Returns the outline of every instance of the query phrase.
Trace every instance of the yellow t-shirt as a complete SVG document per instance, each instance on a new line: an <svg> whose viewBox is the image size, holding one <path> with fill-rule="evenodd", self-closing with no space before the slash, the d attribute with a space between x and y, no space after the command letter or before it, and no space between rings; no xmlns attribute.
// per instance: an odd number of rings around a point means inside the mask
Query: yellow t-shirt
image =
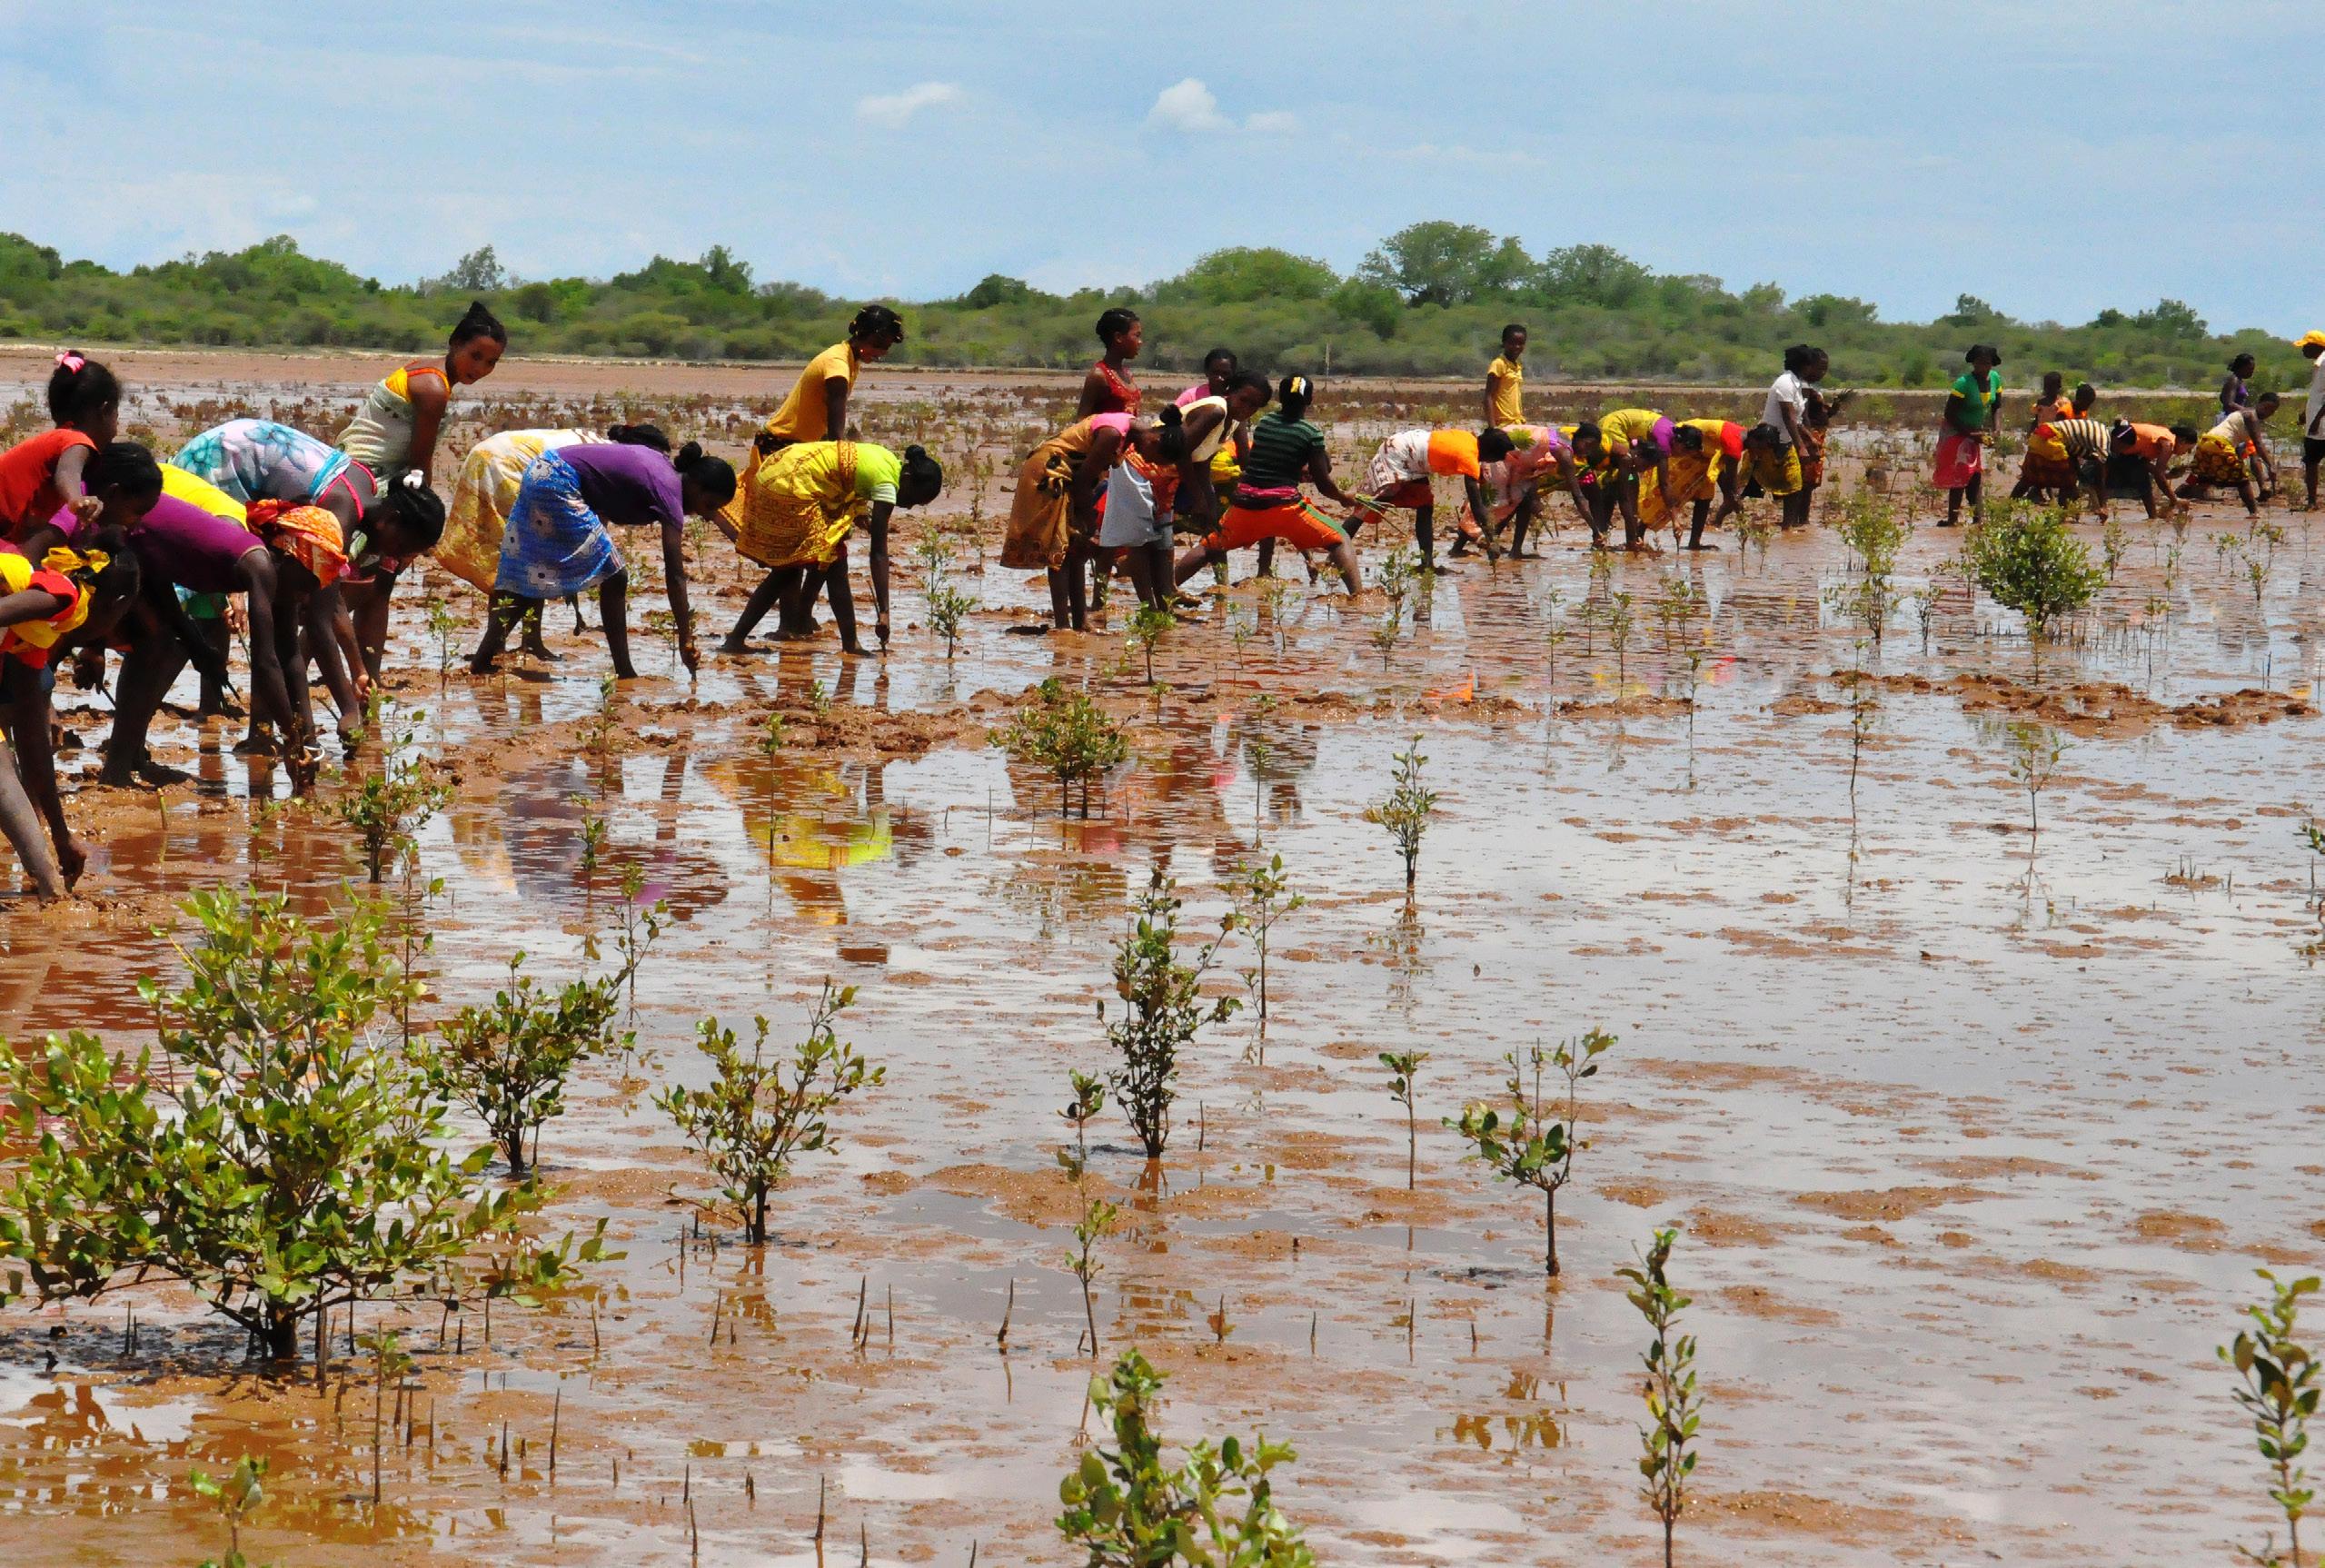
<svg viewBox="0 0 2325 1568"><path fill-rule="evenodd" d="M1490 422L1497 428L1523 423L1522 393L1523 372L1521 364L1504 356L1496 356L1488 367L1487 386Z"/></svg>
<svg viewBox="0 0 2325 1568"><path fill-rule="evenodd" d="M827 382L837 380L852 386L860 367L853 347L843 342L819 353L803 370L790 392L764 427L768 433L800 442L840 439L846 432L827 431Z"/></svg>
<svg viewBox="0 0 2325 1568"><path fill-rule="evenodd" d="M165 463L162 468L164 493L212 514L241 525L247 526L246 508L225 492L198 476Z"/></svg>
<svg viewBox="0 0 2325 1568"><path fill-rule="evenodd" d="M1658 412L1644 409L1623 409L1607 413L1597 422L1603 435L1609 442L1620 442L1628 446L1651 434L1663 417Z"/></svg>

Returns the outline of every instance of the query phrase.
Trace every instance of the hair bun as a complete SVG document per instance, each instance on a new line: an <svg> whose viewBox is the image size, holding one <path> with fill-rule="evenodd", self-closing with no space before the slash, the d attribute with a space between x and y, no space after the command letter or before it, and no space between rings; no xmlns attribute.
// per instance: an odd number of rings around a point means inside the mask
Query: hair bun
<svg viewBox="0 0 2325 1568"><path fill-rule="evenodd" d="M1158 415L1158 422L1166 428L1177 428L1183 424L1183 411L1174 403L1166 403L1160 409Z"/></svg>
<svg viewBox="0 0 2325 1568"><path fill-rule="evenodd" d="M918 443L914 443L907 446L902 456L909 461L927 456L925 446Z"/></svg>
<svg viewBox="0 0 2325 1568"><path fill-rule="evenodd" d="M681 447L673 459L674 464L681 472L700 461L705 456L704 450L698 442L689 441Z"/></svg>

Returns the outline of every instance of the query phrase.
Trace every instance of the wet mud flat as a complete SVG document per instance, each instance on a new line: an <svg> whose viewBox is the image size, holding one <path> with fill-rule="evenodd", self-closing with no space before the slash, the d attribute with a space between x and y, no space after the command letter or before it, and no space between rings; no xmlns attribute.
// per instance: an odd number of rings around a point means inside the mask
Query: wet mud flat
<svg viewBox="0 0 2325 1568"><path fill-rule="evenodd" d="M253 1562L809 1563L1073 1563L1048 1521L1086 1434L1084 1303L1064 1261L1086 1196L1123 1206L1093 1291L1103 1355L1136 1345L1170 1377L1162 1420L1175 1439L1260 1429L1297 1447L1277 1496L1328 1563L1648 1563L1657 1547L1634 1485L1641 1324L1612 1273L1669 1223L1709 1404L1682 1560L1760 1564L2209 1562L2260 1534L2269 1504L2213 1346L2231 1335L2256 1265L2313 1270L2320 1257L2314 1053L2325 985L2298 950L2318 932L2306 846L2318 566L2297 515L2260 594L2203 542L2241 521L2211 506L2180 538L2135 521L2118 577L2072 640L2042 650L1950 571L1953 537L1922 527L1899 581L1938 588L1928 625L1902 610L1875 650L1825 599L1848 569L1828 530L1693 556L1595 559L1569 521L1535 560L1446 572L1416 595L1385 663L1371 634L1386 603L1239 580L1158 647L1153 689L1118 632L1018 637L1045 595L1021 574L961 565L982 606L949 664L902 566L889 654L851 661L824 637L681 673L654 630L595 747L603 645L549 611L556 664L445 675L411 607L441 594L473 631L482 601L439 572L406 584L392 685L458 788L418 840L431 902L430 1018L488 997L517 947L545 980L600 968L631 860L673 917L638 981L636 1027L651 1062L586 1064L542 1143L551 1233L606 1220L623 1257L545 1305L442 1323L434 1303L367 1305L355 1331L396 1325L418 1360L371 1507L372 1389L341 1350L323 1387L244 1362L242 1336L158 1286L69 1310L0 1312L0 1539L63 1562L138 1563L224 1552L224 1535L185 1477L264 1453L272 1500L243 1539ZM84 902L54 914L12 903L0 965L9 1038L86 1027L131 1049L152 1037L131 982L174 964L154 925L190 887L247 881L322 913L362 871L343 829L232 749L235 729L161 723L154 749L198 779L159 795L78 785L68 805L96 847ZM1158 866L1178 882L1188 934L1215 930L1236 868L1276 854L1307 904L1275 929L1265 1050L1249 1012L1197 1037L1167 1158L1150 1170L1111 1107L1096 1124L1082 1186L1059 1162L1068 1070L1109 1067L1097 1016L1128 900ZM840 1029L888 1073L834 1116L840 1152L800 1161L762 1250L692 1215L715 1186L649 1096L706 1077L694 1025L765 1014L789 1041L827 978L859 989ZM1498 1091L1502 1056L1598 1027L1620 1037L1583 1092L1589 1142L1559 1203L1561 1278L1543 1279L1539 1204L1486 1178L1437 1120ZM1097 693L1133 743L1084 819L1059 819L1055 787L984 744L1030 685L1049 675ZM1393 848L1362 815L1416 734L1441 799L1409 907ZM2012 722L2052 728L2066 749L2038 812L2010 772ZM1378 1053L1424 1049L1415 1184ZM707 628L723 629L750 584L712 540L694 571ZM68 729L101 737L103 702L63 693ZM657 609L651 551L631 549L640 618ZM584 816L608 822L605 866L583 870ZM1221 993L1253 959L1242 939L1222 948ZM1636 608L1619 654L1607 619L1617 593Z"/></svg>

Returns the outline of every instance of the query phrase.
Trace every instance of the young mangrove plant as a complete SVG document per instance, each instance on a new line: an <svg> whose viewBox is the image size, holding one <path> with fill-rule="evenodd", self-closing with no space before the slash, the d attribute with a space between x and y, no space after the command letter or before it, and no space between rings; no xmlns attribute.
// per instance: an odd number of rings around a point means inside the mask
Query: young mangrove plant
<svg viewBox="0 0 2325 1568"><path fill-rule="evenodd" d="M2319 1350L2300 1338L2298 1316L2302 1299L2320 1290L2319 1276L2286 1281L2265 1267L2255 1271L2270 1288L2270 1299L2244 1309L2255 1327L2237 1334L2231 1345L2218 1347L2219 1357L2235 1370L2241 1381L2232 1396L2251 1419L2256 1444L2269 1472L2269 1496L2283 1513L2289 1531L2288 1557L2277 1556L2271 1532L2260 1553L2239 1547L2240 1555L2262 1568L2301 1568L2299 1524L2314 1495L2300 1463L2309 1442L2307 1423L2317 1413L2320 1392Z"/></svg>
<svg viewBox="0 0 2325 1568"><path fill-rule="evenodd" d="M968 618L979 602L972 596L949 585L929 589L926 593L927 610L930 630L943 641L946 660L949 664L953 660L960 636Z"/></svg>
<svg viewBox="0 0 2325 1568"><path fill-rule="evenodd" d="M1118 726L1084 691L1068 691L1056 677L1045 679L1008 726L992 732L989 740L1018 760L1042 768L1058 780L1060 789L1060 817L1067 815L1075 784L1081 786L1080 816L1088 818L1090 781L1122 762L1128 756L1128 744Z"/></svg>
<svg viewBox="0 0 2325 1568"><path fill-rule="evenodd" d="M1855 559L1859 569L1853 581L1829 589L1826 596L1836 610L1863 626L1877 652L1895 600L1892 581L1897 561L1911 533L1910 519L1902 518L1887 496L1862 488L1843 498L1833 528Z"/></svg>
<svg viewBox="0 0 2325 1568"><path fill-rule="evenodd" d="M613 1024L622 1004L621 975L575 980L552 995L521 972L525 956L521 950L510 961L510 982L488 1005L465 1007L442 1029L426 1062L446 1096L477 1114L517 1178L525 1177L538 1154L540 1127L562 1112L562 1090L570 1072L580 1061L630 1047L635 1041L616 1037Z"/></svg>
<svg viewBox="0 0 2325 1568"><path fill-rule="evenodd" d="M1416 888L1418 853L1423 837L1429 827L1439 795L1422 784L1422 770L1427 759L1418 749L1420 739L1416 734L1406 749L1396 754L1390 795L1364 812L1365 819L1380 825L1389 833L1403 860L1406 895L1409 902Z"/></svg>
<svg viewBox="0 0 2325 1568"><path fill-rule="evenodd" d="M1107 1087L1101 1077L1069 1069L1069 1083L1073 1097L1058 1114L1075 1129L1077 1176L1079 1164L1087 1159L1087 1126L1104 1107Z"/></svg>
<svg viewBox="0 0 2325 1568"><path fill-rule="evenodd" d="M1625 590L1612 593L1606 616L1610 644L1617 660L1618 670L1617 695L1619 699L1623 688L1627 685L1627 650L1634 624L1633 595Z"/></svg>
<svg viewBox="0 0 2325 1568"><path fill-rule="evenodd" d="M1134 1348L1118 1360L1107 1378L1092 1380L1090 1400L1112 1431L1113 1445L1094 1444L1059 1484L1064 1510L1056 1525L1091 1568L1315 1568L1315 1557L1276 1504L1271 1471L1297 1458L1293 1448L1256 1435L1248 1445L1233 1435L1215 1445L1207 1438L1189 1445L1181 1465L1167 1466L1156 1419L1164 1378Z"/></svg>
<svg viewBox="0 0 2325 1568"><path fill-rule="evenodd" d="M2104 582L2104 573L2091 561L2089 551L2073 533L2063 508L2032 508L2006 502L1990 511L1984 521L1972 528L1964 541L1964 554L1978 583L1997 602L2022 615L2035 641L2045 640L2057 621L2087 607Z"/></svg>
<svg viewBox="0 0 2325 1568"><path fill-rule="evenodd" d="M1146 684L1151 689L1156 683L1153 661L1155 650L1164 635L1177 625L1177 620L1168 610L1142 605L1133 613L1126 631L1126 640L1129 647L1143 657Z"/></svg>
<svg viewBox="0 0 2325 1568"><path fill-rule="evenodd" d="M384 697L374 695L366 729L383 740L379 765L334 802L334 814L359 837L370 883L382 883L389 861L408 852L418 831L452 796L451 787L438 778L432 764L416 753L415 738L422 715L398 710L392 721L388 720Z"/></svg>
<svg viewBox="0 0 2325 1568"><path fill-rule="evenodd" d="M1545 1196L1545 1275L1560 1274L1555 1235L1555 1196L1571 1177L1575 1155L1587 1141L1579 1136L1578 1083L1598 1073L1597 1058L1616 1043L1616 1036L1594 1028L1545 1055L1537 1045L1527 1052L1534 1080L1530 1097L1515 1048L1502 1057L1511 1074L1505 1082L1505 1107L1479 1101L1466 1106L1458 1120L1446 1120L1499 1179L1535 1188ZM1554 1106L1544 1099L1541 1080L1545 1064L1555 1067L1565 1081L1563 1103Z"/></svg>
<svg viewBox="0 0 2325 1568"><path fill-rule="evenodd" d="M656 1095L655 1102L700 1150L723 1185L720 1196L726 1208L742 1220L749 1244L766 1244L770 1202L800 1153L833 1149L828 1116L847 1097L882 1081L885 1072L836 1036L835 1020L856 998L854 987L835 987L828 979L810 1016L808 1037L787 1061L768 1052L769 1022L755 1017L756 1037L746 1054L733 1031L707 1017L699 1026L698 1047L712 1064L712 1081L700 1091L676 1086Z"/></svg>
<svg viewBox="0 0 2325 1568"><path fill-rule="evenodd" d="M1199 950L1193 964L1180 963L1174 949L1181 905L1173 883L1158 867L1134 908L1134 926L1118 946L1112 968L1119 1014L1107 1019L1107 1035L1122 1065L1107 1080L1150 1161L1162 1157L1171 1129L1171 1109L1177 1092L1177 1056L1203 1025L1224 1023L1241 1005L1233 997L1219 997L1207 1005L1200 996L1201 984L1236 919L1232 913L1222 924L1221 931Z"/></svg>
<svg viewBox="0 0 2325 1568"><path fill-rule="evenodd" d="M2009 777L2030 796L2030 856L2040 836L2039 803L2042 793L2051 786L2066 749L2057 731L2044 725L2025 721L2012 721L2006 730L2010 750Z"/></svg>
<svg viewBox="0 0 2325 1568"><path fill-rule="evenodd" d="M1305 896L1291 892L1280 854L1275 854L1265 867L1250 863L1239 868L1227 885L1234 906L1237 928L1249 934L1256 951L1256 965L1242 975L1254 1001L1263 1060L1265 1034L1269 1016L1268 965L1273 926L1306 906Z"/></svg>
<svg viewBox="0 0 2325 1568"><path fill-rule="evenodd" d="M432 596L426 602L426 628L437 645L441 698L448 687L449 675L459 656L458 634L460 628L458 618L440 596Z"/></svg>
<svg viewBox="0 0 2325 1568"><path fill-rule="evenodd" d="M403 986L381 908L362 905L332 924L312 925L290 912L284 900L224 889L195 895L184 906L201 938L181 952L187 979L171 989L144 979L138 991L156 1017L164 1066L150 1047L131 1060L84 1032L49 1039L43 1052L0 1051L7 1141L24 1151L0 1187L0 1259L6 1266L6 1294L52 1301L93 1298L125 1279L174 1278L282 1362L296 1359L302 1325L315 1325L318 1371L327 1353L327 1315L353 1302L409 1290L540 1205L530 1186L496 1191L483 1176L492 1153L450 1154L449 1105L429 1074L386 1037Z"/></svg>
<svg viewBox="0 0 2325 1568"><path fill-rule="evenodd" d="M1416 1082L1420 1068L1430 1058L1431 1053L1422 1051L1401 1053L1379 1052L1379 1060L1390 1072L1389 1094L1392 1101L1405 1107L1408 1134L1408 1156L1407 1178L1408 1192L1416 1187L1417 1141L1416 1107Z"/></svg>
<svg viewBox="0 0 2325 1568"><path fill-rule="evenodd" d="M1634 1265L1615 1271L1631 1287L1626 1296L1650 1325L1651 1341L1642 1358L1645 1370L1643 1391L1650 1423L1640 1428L1642 1453L1637 1465L1644 1478L1643 1494L1663 1525L1664 1568L1673 1568L1674 1526L1684 1512L1698 1454L1694 1448L1703 1406L1694 1365L1694 1336L1675 1332L1678 1316L1692 1302L1669 1285L1666 1269L1677 1232L1667 1227L1655 1232L1649 1249Z"/></svg>
<svg viewBox="0 0 2325 1568"><path fill-rule="evenodd" d="M1112 1230L1118 1216L1118 1207L1104 1199L1091 1199L1073 1228L1075 1250L1067 1255L1067 1266L1078 1281L1085 1306L1088 1352L1093 1359L1098 1355L1098 1335L1096 1330L1092 1283L1103 1266L1095 1256L1096 1244Z"/></svg>
<svg viewBox="0 0 2325 1568"><path fill-rule="evenodd" d="M240 1455L231 1472L223 1477L214 1477L197 1468L188 1474L188 1486L194 1494L209 1502L229 1530L230 1552L222 1559L207 1559L201 1568L250 1568L240 1546L240 1528L265 1502L263 1480L270 1465L264 1455Z"/></svg>

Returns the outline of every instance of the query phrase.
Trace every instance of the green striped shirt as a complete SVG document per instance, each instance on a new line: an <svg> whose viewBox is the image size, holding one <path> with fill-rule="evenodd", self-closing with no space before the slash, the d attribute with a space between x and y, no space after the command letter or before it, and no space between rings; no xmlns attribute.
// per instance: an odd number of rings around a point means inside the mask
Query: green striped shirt
<svg viewBox="0 0 2325 1568"><path fill-rule="evenodd" d="M1312 455L1325 448L1325 436L1317 425L1305 420L1292 422L1282 419L1280 411L1271 409L1254 423L1251 449L1242 466L1239 487L1247 491L1297 487L1306 476Z"/></svg>

